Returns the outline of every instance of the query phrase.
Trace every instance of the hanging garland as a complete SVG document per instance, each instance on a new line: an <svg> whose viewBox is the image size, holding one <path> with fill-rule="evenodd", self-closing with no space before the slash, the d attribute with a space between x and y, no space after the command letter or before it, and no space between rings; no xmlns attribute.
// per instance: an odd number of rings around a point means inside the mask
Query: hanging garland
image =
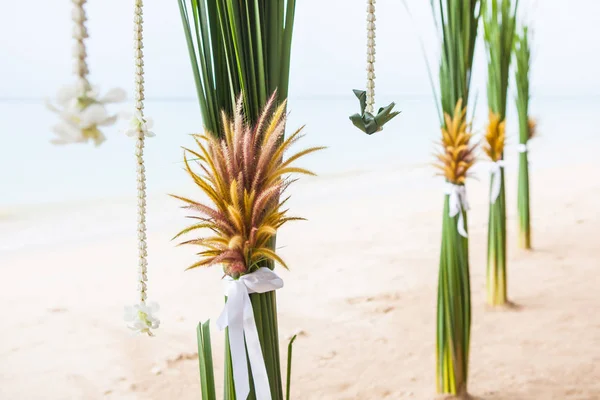
<svg viewBox="0 0 600 400"><path fill-rule="evenodd" d="M72 36L75 41L72 52L74 60L73 71L76 76L75 84L63 86L57 94L55 105L47 101L47 107L60 116L60 122L51 128L58 137L50 141L55 144L79 143L93 141L97 146L105 141L105 137L98 127L112 125L117 121L117 115L109 115L104 104L120 102L125 99L125 92L121 89L117 88L109 90L104 96L100 97L97 88L92 87L88 80L89 69L86 61L87 53L84 40L89 37L85 23L87 19L84 6L87 0L72 0L73 4L72 19L74 23Z"/></svg>
<svg viewBox="0 0 600 400"><path fill-rule="evenodd" d="M350 116L350 119L355 126L364 132L370 135L383 129L383 125L401 112L396 111L392 111L395 105L393 102L386 107L380 108L375 116L374 113L375 91L375 42L376 30L375 23L376 19L375 14L375 4L376 0L367 0L367 64L366 68L367 74L367 91L357 90L353 90L355 96L359 99L361 112Z"/></svg>
<svg viewBox="0 0 600 400"><path fill-rule="evenodd" d="M152 126L152 121L144 116L144 72L143 49L143 0L135 0L134 17L134 48L135 70L135 90L134 95L136 101L134 115L131 121L129 129L125 132L128 136L136 138L137 187L138 207L138 249L139 253L138 274L138 281L139 303L125 308L125 319L130 329L138 333L145 333L153 337L152 329L159 328L160 320L153 315L158 311L157 303L146 304L147 296L147 270L146 215L146 181L143 155L145 138L156 136L150 130Z"/></svg>

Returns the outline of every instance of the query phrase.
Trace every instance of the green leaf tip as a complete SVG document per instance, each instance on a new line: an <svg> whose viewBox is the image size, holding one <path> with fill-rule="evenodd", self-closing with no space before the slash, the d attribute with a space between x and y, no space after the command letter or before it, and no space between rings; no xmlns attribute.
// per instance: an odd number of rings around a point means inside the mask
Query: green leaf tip
<svg viewBox="0 0 600 400"><path fill-rule="evenodd" d="M197 328L198 355L199 365L202 400L216 400L216 394L214 376L214 369L212 359L212 350L209 325L211 320L208 320L204 323L198 323Z"/></svg>
<svg viewBox="0 0 600 400"><path fill-rule="evenodd" d="M293 335L289 342L288 347L287 367L286 386L286 400L290 400L291 380L291 374L292 356L293 344L297 337L297 333Z"/></svg>

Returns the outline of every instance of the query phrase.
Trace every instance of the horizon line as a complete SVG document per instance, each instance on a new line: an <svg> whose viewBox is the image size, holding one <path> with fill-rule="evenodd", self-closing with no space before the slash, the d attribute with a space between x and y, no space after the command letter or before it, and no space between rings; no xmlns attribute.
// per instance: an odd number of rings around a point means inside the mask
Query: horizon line
<svg viewBox="0 0 600 400"><path fill-rule="evenodd" d="M600 93L591 93L562 93L558 94L538 93L533 97L540 98L600 98ZM156 102L193 102L197 101L197 97L193 96L159 96L155 97L147 97L145 101ZM288 98L301 100L319 98L325 99L330 98L337 98L352 97L352 94L331 93L329 94L311 94L293 95ZM37 102L46 100L49 97L33 96L0 96L0 103L15 101L20 102ZM379 96L397 96L403 98L429 98L433 97L431 93L380 93ZM130 101L129 97L124 101Z"/></svg>

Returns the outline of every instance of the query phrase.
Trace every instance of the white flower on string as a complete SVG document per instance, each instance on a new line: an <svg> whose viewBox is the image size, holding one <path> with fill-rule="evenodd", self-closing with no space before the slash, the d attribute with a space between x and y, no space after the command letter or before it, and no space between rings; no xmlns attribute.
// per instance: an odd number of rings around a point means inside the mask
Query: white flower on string
<svg viewBox="0 0 600 400"><path fill-rule="evenodd" d="M150 336L154 336L150 329L157 329L160 324L160 320L155 315L159 310L159 305L156 303L151 303L148 305L142 302L131 306L126 306L125 309L124 320L128 323L128 327L135 332L139 334L147 334Z"/></svg>
<svg viewBox="0 0 600 400"><path fill-rule="evenodd" d="M146 333L150 336L154 336L151 330L159 328L159 320L152 315L159 309L156 303L146 306L147 292L147 269L146 216L146 180L143 154L145 138L156 136L150 129L153 125L152 120L143 115L144 103L143 53L142 34L143 30L142 21L142 0L135 0L134 19L134 38L135 78L136 85L134 94L135 100L135 110L129 127L125 132L126 136L134 137L136 141L135 150L137 168L138 220L138 245L139 253L138 284L138 291L140 303L126 309L125 319L128 323L129 328L139 333Z"/></svg>
<svg viewBox="0 0 600 400"><path fill-rule="evenodd" d="M73 22L72 36L75 42L72 50L73 62L73 71L77 78L73 85L66 85L59 90L54 105L49 100L47 104L48 108L59 115L60 122L51 128L58 137L50 141L55 144L82 143L92 140L96 146L102 143L106 138L98 127L111 125L116 122L117 116L108 114L105 104L123 101L127 94L121 89L111 89L103 97L99 97L99 91L91 86L87 78L89 71L86 60L87 54L84 40L89 37L85 23L87 19L84 7L87 0L72 0L73 8L71 17Z"/></svg>
<svg viewBox="0 0 600 400"><path fill-rule="evenodd" d="M104 105L122 101L127 96L122 89L111 89L103 96L99 98L97 88L91 88L87 81L80 79L76 84L63 86L59 91L56 98L55 105L48 101L47 107L60 116L60 121L51 128L58 137L50 141L55 144L82 143L92 140L97 146L105 140L104 134L100 131L99 126L109 126L115 123L118 115L109 115Z"/></svg>
<svg viewBox="0 0 600 400"><path fill-rule="evenodd" d="M130 137L134 137L138 135L139 131L143 133L145 137L154 137L155 133L150 130L153 126L153 122L152 118L143 116L140 110L136 109L132 118L131 119L129 127L125 132L126 135Z"/></svg>

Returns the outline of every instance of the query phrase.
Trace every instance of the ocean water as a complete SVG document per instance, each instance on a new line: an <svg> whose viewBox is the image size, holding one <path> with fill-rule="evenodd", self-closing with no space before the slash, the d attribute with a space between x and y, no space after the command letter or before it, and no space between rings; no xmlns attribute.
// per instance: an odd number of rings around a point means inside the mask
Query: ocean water
<svg viewBox="0 0 600 400"><path fill-rule="evenodd" d="M56 203L133 196L135 191L134 142L122 133L126 120L104 130L108 140L97 149L91 144L58 146L48 143L53 136L50 127L56 120L56 115L47 110L41 100L5 100L0 103L0 203L1 207L46 203ZM369 137L354 127L347 117L358 110L358 103L351 94L345 97L290 98L288 130L304 125L306 137L297 147L319 145L328 146L327 150L307 157L302 164L325 177L341 174L407 166L428 168L433 159L434 143L439 137L439 122L434 101L430 96L380 96L377 103L384 104L395 101L402 113L388 124L383 131ZM598 162L597 153L600 143L600 125L596 122L600 111L600 97L546 97L532 99L532 113L539 123L539 136L533 143L532 168L548 168L562 164L587 161ZM203 129L199 109L196 99L175 101L147 101L147 114L155 120L156 137L148 140L145 154L149 189L151 193L171 192L190 183L182 168L182 146L194 145L189 135ZM517 132L514 109L509 115L507 158L516 157ZM486 118L485 104L479 104L476 109L474 127L477 132L482 132ZM112 110L124 110L122 105Z"/></svg>

